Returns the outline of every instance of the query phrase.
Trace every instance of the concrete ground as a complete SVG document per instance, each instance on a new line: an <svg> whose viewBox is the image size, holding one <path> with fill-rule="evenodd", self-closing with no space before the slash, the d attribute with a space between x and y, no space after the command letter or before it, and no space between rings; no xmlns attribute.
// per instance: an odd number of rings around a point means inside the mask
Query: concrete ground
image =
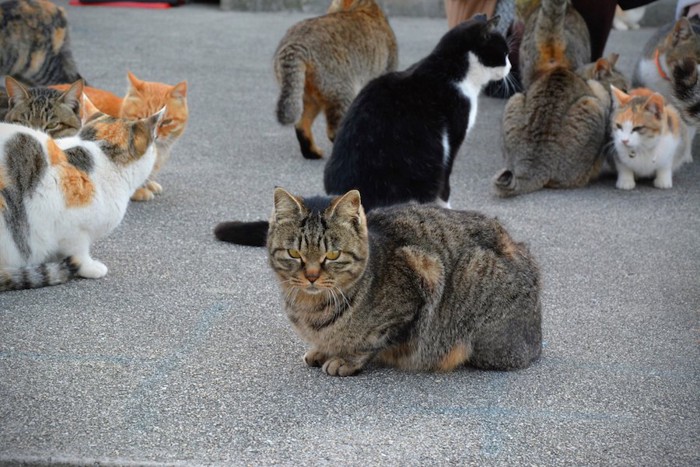
<svg viewBox="0 0 700 467"><path fill-rule="evenodd" d="M414 374L372 366L355 378L331 378L301 363L305 347L283 315L280 295L263 250L216 242L211 231L222 220L267 218L275 185L303 194L321 193L323 162L302 160L292 128L279 126L273 117L277 91L271 68L272 53L286 28L304 17L302 13L259 13L221 12L216 4L194 4L163 11L67 6L75 56L82 74L94 85L122 94L126 87L126 69L147 80L188 81L192 121L159 178L166 191L152 202L132 204L120 228L94 247L94 255L111 269L103 280L75 280L61 286L0 294L0 464L209 465L700 465L700 165L697 161L680 169L670 190L655 189L648 180L629 193L615 189L613 177L576 190L547 190L505 201L490 192L490 179L501 167L500 124L504 101L482 96L476 125L460 152L452 179L454 209L477 209L501 219L515 238L528 243L541 264L544 283L544 351L541 359L527 370L504 373L464 369L448 374ZM427 54L446 30L444 19L391 17L399 42L402 69ZM622 68L629 72L651 29L612 34L608 49L622 53ZM330 150L321 121L315 130L322 148Z"/></svg>

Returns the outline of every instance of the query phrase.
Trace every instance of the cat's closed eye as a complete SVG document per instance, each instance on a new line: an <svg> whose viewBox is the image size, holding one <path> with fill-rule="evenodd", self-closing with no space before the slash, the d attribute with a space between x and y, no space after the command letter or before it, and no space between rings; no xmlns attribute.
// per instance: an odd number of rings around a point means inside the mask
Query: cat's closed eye
<svg viewBox="0 0 700 467"><path fill-rule="evenodd" d="M642 126L636 126L634 127L633 127L632 131L635 132L640 132L645 128Z"/></svg>
<svg viewBox="0 0 700 467"><path fill-rule="evenodd" d="M622 125L619 123L617 123L616 126L616 128L620 130L622 129Z"/></svg>

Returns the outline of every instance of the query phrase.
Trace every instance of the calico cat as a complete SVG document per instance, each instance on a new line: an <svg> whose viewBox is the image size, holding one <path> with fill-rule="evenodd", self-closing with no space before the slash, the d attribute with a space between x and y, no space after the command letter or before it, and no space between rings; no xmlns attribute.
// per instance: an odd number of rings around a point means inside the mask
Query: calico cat
<svg viewBox="0 0 700 467"><path fill-rule="evenodd" d="M545 0L516 0L518 18L525 23L525 27L522 40L520 44L519 66L522 83L525 90L541 75L554 68L565 66L573 70L591 62L591 48L589 31L581 15L568 2L560 0L555 1Z"/></svg>
<svg viewBox="0 0 700 467"><path fill-rule="evenodd" d="M635 177L646 177L655 176L654 187L665 189L672 187L672 172L678 169L683 163L692 161L691 144L686 126L677 110L673 106L666 103L662 95L644 88L631 90L629 94L613 87L614 109L611 120L615 151L614 156L618 177L616 185L618 189L629 190L635 188Z"/></svg>
<svg viewBox="0 0 700 467"><path fill-rule="evenodd" d="M77 136L55 140L46 134L23 126L4 123L0 124L0 244L0 291L47 286L64 282L75 274L88 278L101 278L107 274L107 266L90 257L90 247L94 241L107 235L119 224L125 213L130 195L147 177L156 161L155 136L163 111L153 116L137 121L117 119L98 113L93 114Z"/></svg>
<svg viewBox="0 0 700 467"><path fill-rule="evenodd" d="M353 190L339 197L302 199L278 187L274 193L274 210L271 218L268 241L269 262L278 279L283 293L286 313L296 331L312 345L304 357L306 364L332 376L353 376L372 361L415 371L451 371L466 363L481 369L508 370L528 367L541 353L541 290L538 266L525 246L513 240L498 221L476 212L453 211L435 206L408 204L374 210L365 216L358 191Z"/></svg>
<svg viewBox="0 0 700 467"><path fill-rule="evenodd" d="M4 109L0 108L0 118L6 122L24 125L43 132L54 138L72 136L78 133L82 125L81 116L83 85L82 79L77 81L71 85L63 92L46 87L34 87L28 88L8 75L5 79L5 84L8 95L8 107Z"/></svg>
<svg viewBox="0 0 700 467"><path fill-rule="evenodd" d="M162 186L153 179L155 175L162 167L168 159L173 145L184 132L189 116L187 101L187 82L183 81L175 85L140 80L132 72L127 72L129 83L129 87L124 98L120 98L110 92L90 87L85 87L85 93L99 110L111 116L137 120L151 115L165 107L165 115L158 129L157 148L157 159L152 173L147 181L133 193L131 200L136 201L145 201L152 200L155 195L162 192ZM66 85L51 86L57 89L65 89Z"/></svg>
<svg viewBox="0 0 700 467"><path fill-rule="evenodd" d="M696 130L700 127L700 82L698 79L699 69L698 61L695 58L687 57L674 65L672 72L672 92L674 99L674 103L682 112L684 119L694 130L691 130L691 134L695 134Z"/></svg>
<svg viewBox="0 0 700 467"><path fill-rule="evenodd" d="M690 19L682 17L675 22L660 27L647 43L644 48L641 56L637 63L633 74L632 85L636 88L646 88L651 89L662 94L666 100L671 100L673 96L671 79L672 71L675 65L686 58L700 60L700 19L696 18Z"/></svg>
<svg viewBox="0 0 700 467"><path fill-rule="evenodd" d="M536 65L529 74L535 79L524 94L516 94L506 104L503 119L504 158L507 166L494 177L493 184L496 194L505 197L536 191L544 187L581 187L598 175L604 159L603 149L608 131L607 121L610 105L610 93L596 80L585 80L576 73L574 64L567 51L573 38L562 33L565 18L572 17L566 12L572 8L567 0L543 0L539 11L530 17L538 26L526 28L536 38L524 38L524 42L536 43L538 47ZM587 31L576 42L576 48L580 48L580 42L589 40Z"/></svg>
<svg viewBox="0 0 700 467"><path fill-rule="evenodd" d="M294 123L302 154L306 159L317 159L322 157L322 151L315 145L312 132L312 124L320 112L325 112L328 138L333 142L339 124L350 104L362 87L371 79L385 72L394 71L399 63L396 39L386 17L374 0L333 0L326 15L301 21L289 29L278 45L274 59L274 70L280 89L276 112L279 123L286 125Z"/></svg>
<svg viewBox="0 0 700 467"><path fill-rule="evenodd" d="M477 112L478 96L483 86L490 81L502 79L509 73L508 47L503 36L493 30L498 21L498 16L487 21L483 14L464 22L447 32L428 56L404 71L385 74L368 83L353 102L340 126L332 152L324 170L324 186L327 194L341 194L356 188L362 193L365 210L411 201L424 203L437 202L448 205L450 192L449 178L454 161L469 128L473 127ZM225 222L216 227L215 234L220 240L253 246L264 246L267 222Z"/></svg>
<svg viewBox="0 0 700 467"><path fill-rule="evenodd" d="M35 86L57 83L72 83L82 78L78 72L70 48L68 25L64 10L47 0L7 0L0 3L0 75L10 75L27 84Z"/></svg>

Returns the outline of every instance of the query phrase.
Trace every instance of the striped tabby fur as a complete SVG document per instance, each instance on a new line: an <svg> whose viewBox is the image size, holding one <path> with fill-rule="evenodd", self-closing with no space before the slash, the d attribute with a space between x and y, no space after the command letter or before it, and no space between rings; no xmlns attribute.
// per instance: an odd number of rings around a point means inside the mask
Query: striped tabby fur
<svg viewBox="0 0 700 467"><path fill-rule="evenodd" d="M368 362L374 361L414 371L450 371L466 363L481 369L508 370L526 367L541 354L541 323L540 280L538 267L525 245L514 242L498 221L478 213L449 210L432 205L411 204L375 209L365 216L357 190L335 198L300 199L280 188L274 192L274 208L268 236L269 262L279 280L283 292L286 312L294 328L312 346L304 358L308 366L320 366L327 375L342 376L357 374Z"/></svg>
<svg viewBox="0 0 700 467"><path fill-rule="evenodd" d="M133 122L95 113L76 136L55 140L46 134L23 126L0 123L0 290L5 290L50 285L67 280L73 273L88 278L101 278L107 273L107 266L90 257L90 247L94 241L107 235L119 224L125 213L130 195L145 180L152 169L156 158L154 141L156 128L162 116L162 112L149 118ZM59 265L46 264L59 260Z"/></svg>

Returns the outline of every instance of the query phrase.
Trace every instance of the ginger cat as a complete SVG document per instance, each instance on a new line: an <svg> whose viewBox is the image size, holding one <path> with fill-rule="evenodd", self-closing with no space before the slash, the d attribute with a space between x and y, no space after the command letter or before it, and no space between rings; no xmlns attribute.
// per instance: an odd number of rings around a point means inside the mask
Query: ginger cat
<svg viewBox="0 0 700 467"><path fill-rule="evenodd" d="M166 112L159 126L156 142L157 152L157 158L153 171L146 182L134 192L131 198L134 201L147 201L152 199L163 190L161 185L153 180L154 176L169 158L171 147L183 133L188 120L187 93L187 84L185 80L173 86L164 83L139 80L133 73L128 72L129 88L124 98L120 98L113 93L92 87L85 87L84 92L95 106L103 112L111 116L135 120L147 117L154 114L165 106ZM66 89L66 85L51 86L60 90Z"/></svg>

